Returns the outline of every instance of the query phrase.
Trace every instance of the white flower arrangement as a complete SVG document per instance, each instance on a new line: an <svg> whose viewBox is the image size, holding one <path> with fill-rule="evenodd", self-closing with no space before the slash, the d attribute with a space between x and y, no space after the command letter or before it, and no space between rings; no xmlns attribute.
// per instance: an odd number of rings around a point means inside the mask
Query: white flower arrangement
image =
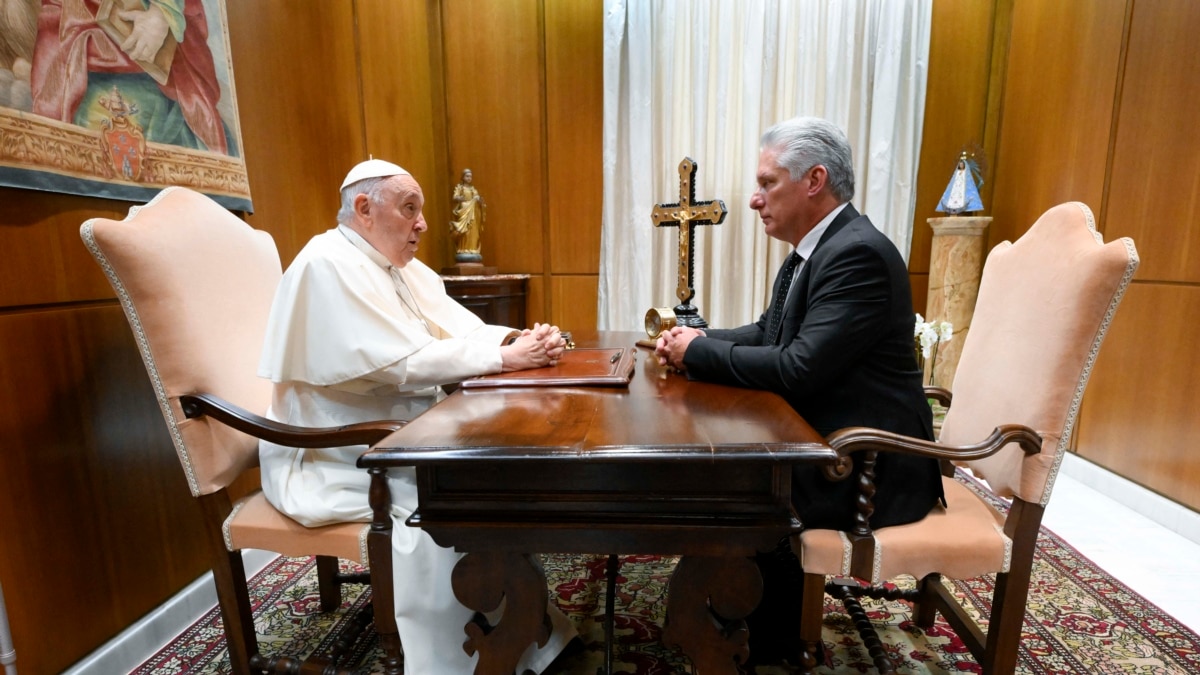
<svg viewBox="0 0 1200 675"><path fill-rule="evenodd" d="M918 365L923 366L924 362L928 360L930 365L930 385L933 381L934 366L936 362L938 347L941 343L949 341L953 335L953 327L951 323L946 321L925 321L921 314L917 313L915 317L914 334L914 349L918 356Z"/></svg>

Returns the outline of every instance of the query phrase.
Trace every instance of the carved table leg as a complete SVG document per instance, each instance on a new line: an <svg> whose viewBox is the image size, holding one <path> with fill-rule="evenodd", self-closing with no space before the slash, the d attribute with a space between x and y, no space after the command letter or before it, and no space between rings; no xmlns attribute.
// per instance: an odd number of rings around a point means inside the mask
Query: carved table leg
<svg viewBox="0 0 1200 675"><path fill-rule="evenodd" d="M539 562L529 554L484 552L466 554L456 565L452 573L452 584L456 597L465 607L484 614L496 610L504 599L503 615L495 627L487 627L473 621L465 626L467 637L463 649L470 655L479 652L479 660L475 670L476 675L513 675L522 654L535 641L539 647L545 645L551 633L551 625L546 612L549 593L546 580Z"/></svg>
<svg viewBox="0 0 1200 675"><path fill-rule="evenodd" d="M368 540L368 557L372 583L372 605L375 618L376 631L385 654L383 663L385 675L402 675L402 650L395 619L392 540L393 521L391 514L391 498L386 468L369 468L371 479L369 501L373 514Z"/></svg>
<svg viewBox="0 0 1200 675"><path fill-rule="evenodd" d="M745 663L749 655L748 632L744 619L757 605L762 595L762 578L753 560L749 558L682 557L670 579L667 602L667 621L663 635L666 645L679 646L692 661L698 673L705 675L737 675L737 663ZM723 627L717 616L726 623Z"/></svg>

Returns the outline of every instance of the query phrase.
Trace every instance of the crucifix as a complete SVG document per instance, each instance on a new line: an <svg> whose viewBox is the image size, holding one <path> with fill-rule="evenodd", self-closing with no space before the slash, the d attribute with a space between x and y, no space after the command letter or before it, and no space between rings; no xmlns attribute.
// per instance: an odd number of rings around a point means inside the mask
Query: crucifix
<svg viewBox="0 0 1200 675"><path fill-rule="evenodd" d="M707 327L707 323L699 314L696 307L690 302L694 295L693 283L695 227L702 225L717 225L723 221L727 213L724 203L720 199L697 202L695 198L695 177L698 166L691 158L685 157L679 164L678 171L680 178L679 203L659 204L653 208L651 216L655 227L678 227L677 296L681 303L674 308L674 320L675 324L701 328ZM648 325L652 318L649 313L647 319Z"/></svg>

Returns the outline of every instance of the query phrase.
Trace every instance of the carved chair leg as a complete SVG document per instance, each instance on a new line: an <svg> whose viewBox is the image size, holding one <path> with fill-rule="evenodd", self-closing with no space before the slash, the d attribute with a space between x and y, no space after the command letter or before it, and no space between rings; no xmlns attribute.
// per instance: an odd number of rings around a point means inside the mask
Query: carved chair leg
<svg viewBox="0 0 1200 675"><path fill-rule="evenodd" d="M825 575L805 573L803 578L800 613L800 631L799 640L800 672L806 675L813 672L819 663L824 663L824 648L821 636L823 623L825 584Z"/></svg>
<svg viewBox="0 0 1200 675"><path fill-rule="evenodd" d="M259 658L257 641L250 604L243 561L240 551L227 552L213 566L213 572L230 659L231 671L237 675L249 675L252 671L251 660Z"/></svg>
<svg viewBox="0 0 1200 675"><path fill-rule="evenodd" d="M1027 600L1030 570L1013 570L1006 574L998 574L993 596L993 607L989 622L985 652L981 661L983 674L1014 672L1017 660L1019 644Z"/></svg>
<svg viewBox="0 0 1200 675"><path fill-rule="evenodd" d="M916 598L913 602L913 615L915 624L924 629L931 628L936 618L937 608L936 594L933 589L933 585L941 583L941 578L939 574L933 573L924 577L918 582Z"/></svg>
<svg viewBox="0 0 1200 675"><path fill-rule="evenodd" d="M221 525L232 509L227 492L221 491L201 496L198 500L206 525L204 529L212 562L212 569L230 658L231 670L235 675L249 675L252 671L251 659L260 659L242 556L240 551L227 551Z"/></svg>
<svg viewBox="0 0 1200 675"><path fill-rule="evenodd" d="M331 556L325 556L317 555L316 563L321 611L326 613L337 610L341 604L341 591L339 581L337 577L338 571L338 558Z"/></svg>
<svg viewBox="0 0 1200 675"><path fill-rule="evenodd" d="M1013 499L1007 521L1019 523L1010 535L1013 541L1012 562L1009 572L998 574L993 594L993 604L989 622L985 650L980 663L985 674L1014 672L1019 646L1039 528L1045 508L1019 499Z"/></svg>

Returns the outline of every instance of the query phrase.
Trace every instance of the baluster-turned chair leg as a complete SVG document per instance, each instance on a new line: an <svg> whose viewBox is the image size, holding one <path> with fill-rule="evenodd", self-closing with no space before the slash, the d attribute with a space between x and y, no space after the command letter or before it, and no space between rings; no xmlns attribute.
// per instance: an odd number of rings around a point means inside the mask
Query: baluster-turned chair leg
<svg viewBox="0 0 1200 675"><path fill-rule="evenodd" d="M604 674L609 675L613 674L613 653L615 646L615 603L616 579L620 564L617 554L609 554L606 569L606 587L605 620L604 628L605 634L605 643Z"/></svg>
<svg viewBox="0 0 1200 675"><path fill-rule="evenodd" d="M830 583L828 587L834 597L841 600L880 675L895 675L895 668L888 656L876 631L859 600L859 595L862 589L858 583L848 580L841 580Z"/></svg>

